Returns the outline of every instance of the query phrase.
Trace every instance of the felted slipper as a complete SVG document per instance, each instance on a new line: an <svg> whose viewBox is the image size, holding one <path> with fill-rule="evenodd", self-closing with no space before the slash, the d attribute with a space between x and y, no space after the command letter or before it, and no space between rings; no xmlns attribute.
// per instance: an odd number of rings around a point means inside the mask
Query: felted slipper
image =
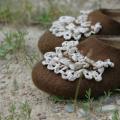
<svg viewBox="0 0 120 120"><path fill-rule="evenodd" d="M103 9L99 9L91 12L89 11L81 11L81 14L77 18L69 16L64 16L60 17L57 21L53 22L53 23L50 29L44 33L38 42L38 46L39 50L43 53L54 50L54 49L56 46L60 46L63 41L68 40L77 40L81 41L85 39L85 38L95 34L100 35L120 35L120 10Z"/></svg>
<svg viewBox="0 0 120 120"><path fill-rule="evenodd" d="M55 52L48 52L44 54L44 60L40 63L36 64L32 72L32 78L35 85L40 89L44 91L53 95L59 96L63 96L65 98L73 98L75 95L77 87L79 83L79 88L78 97L80 98L84 98L87 90L91 89L91 95L92 97L96 97L101 95L106 91L112 90L117 88L120 87L120 37L100 37L102 36L97 37L93 36L95 37L90 37L87 39L83 41L78 44L78 41L65 41L63 42L61 47L57 47L55 48Z"/></svg>

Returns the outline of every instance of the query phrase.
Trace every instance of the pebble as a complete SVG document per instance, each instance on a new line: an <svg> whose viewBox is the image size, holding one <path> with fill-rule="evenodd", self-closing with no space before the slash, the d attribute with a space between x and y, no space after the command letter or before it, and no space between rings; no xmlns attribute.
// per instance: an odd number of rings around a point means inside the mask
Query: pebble
<svg viewBox="0 0 120 120"><path fill-rule="evenodd" d="M88 114L82 109L79 109L77 113L77 117L80 118L84 117Z"/></svg>
<svg viewBox="0 0 120 120"><path fill-rule="evenodd" d="M61 110L57 107L59 106L54 106L53 108L52 106L52 111L55 113L57 113Z"/></svg>
<svg viewBox="0 0 120 120"><path fill-rule="evenodd" d="M120 105L120 99L119 99L116 101L117 105Z"/></svg>
<svg viewBox="0 0 120 120"><path fill-rule="evenodd" d="M65 111L69 113L70 113L74 112L74 108L73 104L69 103L65 106Z"/></svg>
<svg viewBox="0 0 120 120"><path fill-rule="evenodd" d="M116 110L118 108L114 105L104 105L103 107L102 105L101 111L104 112L108 112Z"/></svg>
<svg viewBox="0 0 120 120"><path fill-rule="evenodd" d="M3 80L1 81L0 82L0 83L5 84L7 82Z"/></svg>

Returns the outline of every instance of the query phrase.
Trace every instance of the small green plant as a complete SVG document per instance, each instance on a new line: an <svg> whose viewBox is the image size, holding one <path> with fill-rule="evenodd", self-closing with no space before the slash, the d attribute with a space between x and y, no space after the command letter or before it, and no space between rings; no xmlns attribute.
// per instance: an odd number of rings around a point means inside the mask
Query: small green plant
<svg viewBox="0 0 120 120"><path fill-rule="evenodd" d="M0 8L0 22L6 23L12 21L12 13L9 7L8 6L4 8Z"/></svg>
<svg viewBox="0 0 120 120"><path fill-rule="evenodd" d="M25 37L24 39L25 33L26 32L16 31L18 32L13 32L5 34L5 38L3 42L2 44L1 42L0 49L0 56L1 58L5 58L6 55L9 54L15 53L21 49L24 48L25 42Z"/></svg>
<svg viewBox="0 0 120 120"><path fill-rule="evenodd" d="M112 92L110 91L106 91L108 92L104 92L104 96L100 98L99 105L100 103L102 107L102 103L106 102L110 97L112 94Z"/></svg>
<svg viewBox="0 0 120 120"><path fill-rule="evenodd" d="M18 6L17 8L17 4L19 3L14 3L16 2L12 0L9 2L10 1L6 1L4 5L0 5L0 23L8 23L16 25L17 24L18 26L20 22L22 24L26 23L24 24L29 24L31 20L32 13L32 9L33 7L30 1L26 0L22 1L16 1L19 2L20 9ZM15 8L17 9L14 9Z"/></svg>
<svg viewBox="0 0 120 120"><path fill-rule="evenodd" d="M41 15L36 18L36 20L40 22L40 24L45 25L43 26L47 26L50 25L53 20L53 18L50 12L51 11L44 11Z"/></svg>
<svg viewBox="0 0 120 120"><path fill-rule="evenodd" d="M120 111L116 110L113 112L112 119L113 120L120 120L119 112Z"/></svg>
<svg viewBox="0 0 120 120"><path fill-rule="evenodd" d="M21 118L23 118L23 120L30 120L31 109L27 101L24 102L26 103L22 103L20 107L21 113Z"/></svg>
<svg viewBox="0 0 120 120"><path fill-rule="evenodd" d="M55 103L59 102L64 101L64 97L58 96L50 96L50 100L54 101Z"/></svg>
<svg viewBox="0 0 120 120"><path fill-rule="evenodd" d="M11 104L9 110L8 109L9 113L6 117L2 116L2 113L0 119L1 120L30 120L31 119L30 116L31 112L31 108L27 101L23 102L25 103L20 103L19 107L17 108L15 103Z"/></svg>
<svg viewBox="0 0 120 120"><path fill-rule="evenodd" d="M4 6L0 5L0 22L3 23L8 23L12 24L11 23L15 25L23 24L32 25L30 24L35 25L33 24L41 25L43 27L49 27L51 25L52 21L53 21L59 17L59 16L67 14L68 16L68 14L72 14L72 9L70 12L70 8L67 9L66 5L63 5L58 7L58 5L53 3L55 2L54 1L48 0L47 0L48 4L47 8L46 8L41 12L38 8L36 9L33 8L33 4L28 0L17 1L19 2L19 4L20 8L16 6L16 5L15 1L10 0L12 1L9 2L8 0ZM18 9L12 9L15 8L16 8ZM13 6L13 8L12 7L10 6ZM63 9L60 8L62 7Z"/></svg>
<svg viewBox="0 0 120 120"><path fill-rule="evenodd" d="M13 82L13 87L14 91L17 91L18 89L18 84L16 79L14 79Z"/></svg>
<svg viewBox="0 0 120 120"><path fill-rule="evenodd" d="M100 105L102 105L102 103L108 100L112 93L111 91L107 91L109 92L104 92L104 96L100 97L99 102Z"/></svg>
<svg viewBox="0 0 120 120"><path fill-rule="evenodd" d="M9 110L10 114L8 118L8 120L14 120L16 113L15 114L16 108L15 104L13 104L11 105Z"/></svg>
<svg viewBox="0 0 120 120"><path fill-rule="evenodd" d="M91 89L89 88L86 92L85 96L88 102L89 101L91 100Z"/></svg>
<svg viewBox="0 0 120 120"><path fill-rule="evenodd" d="M43 10L41 13L39 10L35 16L33 16L33 21L35 22L36 20L36 22L44 27L49 27L55 19L56 19L60 16L65 14L65 10L63 11L56 5L55 5L53 1L49 0L47 0L48 4L48 8Z"/></svg>
<svg viewBox="0 0 120 120"><path fill-rule="evenodd" d="M109 98L112 94L112 92L110 91L106 92L104 92L104 96L105 98Z"/></svg>
<svg viewBox="0 0 120 120"><path fill-rule="evenodd" d="M91 89L89 88L86 92L85 96L87 100L88 101L83 102L83 108L86 110L92 110L93 112L93 102L94 98L91 98Z"/></svg>
<svg viewBox="0 0 120 120"><path fill-rule="evenodd" d="M28 65L31 69L33 67L34 63L41 61L40 60L40 59L39 55L35 52L33 50L33 52L29 54L25 49L24 52L24 57L23 55L24 58L23 59L26 65Z"/></svg>
<svg viewBox="0 0 120 120"><path fill-rule="evenodd" d="M52 8L47 9L49 10L43 10L43 12L41 13L39 13L36 15L35 16L33 19L34 22L37 21L35 22L43 26L44 27L49 27L55 19L58 19L56 18L62 14L62 12L57 9L55 10Z"/></svg>

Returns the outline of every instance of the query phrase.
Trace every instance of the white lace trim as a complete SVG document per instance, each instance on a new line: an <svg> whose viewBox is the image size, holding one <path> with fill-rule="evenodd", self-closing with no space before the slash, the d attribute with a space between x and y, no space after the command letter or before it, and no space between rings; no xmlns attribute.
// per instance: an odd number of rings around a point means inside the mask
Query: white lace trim
<svg viewBox="0 0 120 120"><path fill-rule="evenodd" d="M91 12L89 11L80 11L80 13L81 15L76 18L71 16L61 16L57 21L53 22L53 23L50 29L49 29L52 33L53 34L57 37L59 37L64 36L62 37L66 40L69 40L73 38L75 40L80 40L80 39L82 35L86 37L90 36L91 34L95 34L99 32L102 27L100 23L98 21L95 25L91 25L91 21L88 21L88 14Z"/></svg>
<svg viewBox="0 0 120 120"><path fill-rule="evenodd" d="M76 46L80 43L77 41L66 41L62 43L62 47L57 47L55 48L55 52L48 52L44 54L44 60L42 62L43 65L47 65L47 68L50 70L54 70L54 73L58 74L60 73L63 79L66 79L70 81L73 81L82 76L83 76L87 79L92 80L90 79L95 79L97 81L101 81L102 79L102 75L105 69L106 68L110 67L114 67L114 63L111 62L110 59L107 59L104 61L99 60L96 62L92 60L86 56L83 56L78 50Z"/></svg>

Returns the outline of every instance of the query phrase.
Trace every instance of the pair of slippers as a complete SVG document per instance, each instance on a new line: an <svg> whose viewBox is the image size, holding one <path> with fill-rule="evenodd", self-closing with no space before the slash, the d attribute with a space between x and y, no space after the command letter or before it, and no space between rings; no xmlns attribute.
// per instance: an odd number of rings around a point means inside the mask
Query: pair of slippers
<svg viewBox="0 0 120 120"><path fill-rule="evenodd" d="M75 97L76 89L79 84L78 97L80 98L84 98L87 90L91 89L91 96L96 97L101 95L110 90L112 90L120 87L120 29L120 10L102 9L89 12L85 13L83 16L79 16L76 20L74 17L63 17L59 18L59 20L54 22L50 30L46 32L40 39L38 43L38 47L40 51L44 54L44 60L41 62L36 64L32 72L32 78L35 85L40 89L44 91L53 95L59 96L63 96L65 98L71 98ZM77 32L77 38L76 33L78 27L81 32ZM72 32L68 32L69 28ZM66 33L66 29L67 27L67 35ZM80 79L80 84L79 82Z"/></svg>

